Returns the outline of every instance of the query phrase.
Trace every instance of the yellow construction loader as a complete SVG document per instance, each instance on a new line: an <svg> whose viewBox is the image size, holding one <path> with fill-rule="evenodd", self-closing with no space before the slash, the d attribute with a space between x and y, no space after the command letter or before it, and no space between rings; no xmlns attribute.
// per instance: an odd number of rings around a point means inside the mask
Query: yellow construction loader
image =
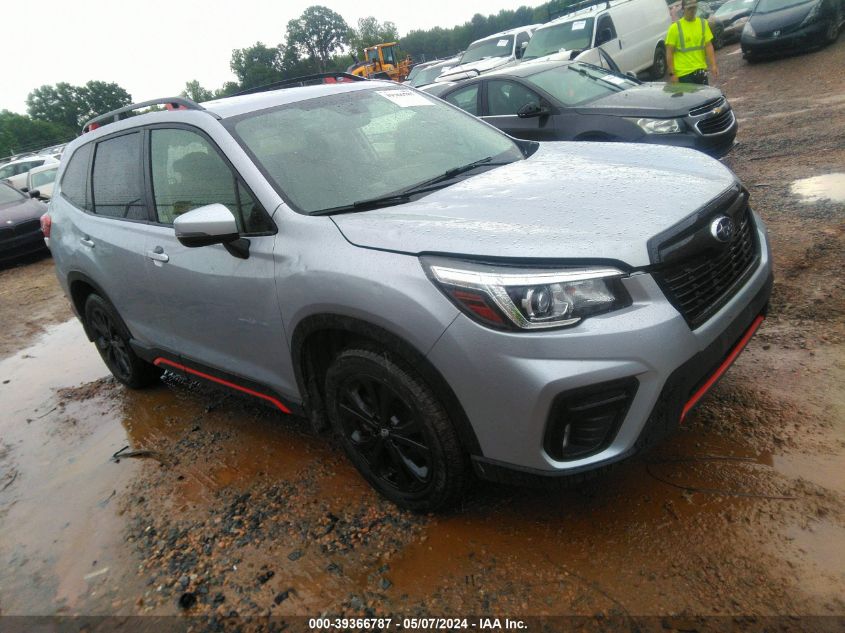
<svg viewBox="0 0 845 633"><path fill-rule="evenodd" d="M379 44L364 49L364 60L354 63L347 69L348 73L370 79L388 79L399 82L404 81L411 70L412 61L409 56L399 62L397 58L397 42Z"/></svg>

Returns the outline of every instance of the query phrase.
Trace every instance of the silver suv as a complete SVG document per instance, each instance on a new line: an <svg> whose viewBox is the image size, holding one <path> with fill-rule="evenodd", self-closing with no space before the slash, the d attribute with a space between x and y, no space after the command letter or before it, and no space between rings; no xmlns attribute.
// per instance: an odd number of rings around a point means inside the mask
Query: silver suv
<svg viewBox="0 0 845 633"><path fill-rule="evenodd" d="M168 98L168 110L130 116L118 110L92 122L66 150L48 215L43 218L61 285L115 378L132 388L155 383L164 369L204 379L264 400L286 414L307 416L316 430L331 426L355 466L377 490L403 507L431 511L455 502L473 477L524 483L572 482L635 453L675 428L733 361L762 321L772 285L771 260L764 224L748 206L748 193L725 166L695 151L668 147L593 143L543 143L515 140L450 104L390 81L347 81L271 90L204 103Z"/></svg>

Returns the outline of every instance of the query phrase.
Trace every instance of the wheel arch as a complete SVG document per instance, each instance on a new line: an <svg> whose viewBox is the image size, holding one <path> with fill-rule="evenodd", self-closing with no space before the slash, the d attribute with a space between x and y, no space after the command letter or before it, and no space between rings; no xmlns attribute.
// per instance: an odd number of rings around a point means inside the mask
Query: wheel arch
<svg viewBox="0 0 845 633"><path fill-rule="evenodd" d="M78 271L73 271L68 274L67 280L70 298L74 310L82 323L86 335L90 342L94 340L93 334L90 330L85 318L85 304L88 297L92 294L97 294L110 303L110 299L100 286L88 276Z"/></svg>
<svg viewBox="0 0 845 633"><path fill-rule="evenodd" d="M464 450L470 455L481 455L480 444L466 414L457 397L442 375L416 347L401 337L381 327L357 318L336 314L316 314L305 318L296 326L291 341L291 352L295 376L311 425L318 431L328 427L325 408L323 388L320 378L340 351L354 345L375 344L388 350L416 370L443 403L451 420L454 424Z"/></svg>

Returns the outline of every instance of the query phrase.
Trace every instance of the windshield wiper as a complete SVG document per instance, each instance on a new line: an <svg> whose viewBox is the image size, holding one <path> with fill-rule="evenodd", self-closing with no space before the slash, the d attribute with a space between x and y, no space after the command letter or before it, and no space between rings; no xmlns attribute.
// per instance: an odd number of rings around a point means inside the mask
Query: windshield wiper
<svg viewBox="0 0 845 633"><path fill-rule="evenodd" d="M493 157L489 156L476 161L450 169L440 175L412 186L403 190L383 196L357 201L350 204L313 212L309 215L327 215L337 213L353 211L360 211L377 208L383 206L409 201L411 196L436 190L444 187L446 182L462 174L473 170L481 166L497 166L509 164L514 161L505 161L493 162Z"/></svg>

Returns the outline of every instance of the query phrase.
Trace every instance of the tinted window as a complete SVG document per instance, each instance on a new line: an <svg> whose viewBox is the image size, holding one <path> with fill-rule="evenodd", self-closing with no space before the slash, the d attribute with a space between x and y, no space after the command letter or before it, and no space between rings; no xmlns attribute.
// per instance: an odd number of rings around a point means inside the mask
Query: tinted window
<svg viewBox="0 0 845 633"><path fill-rule="evenodd" d="M214 203L224 204L234 213L240 233L259 233L271 231L273 227L268 217L211 144L199 134L184 129L156 129L151 131L151 167L157 218L160 223L171 224L177 216L198 207Z"/></svg>
<svg viewBox="0 0 845 633"><path fill-rule="evenodd" d="M79 208L90 210L88 183L88 165L94 144L89 143L78 148L73 154L64 172L61 184L61 193L66 199Z"/></svg>
<svg viewBox="0 0 845 633"><path fill-rule="evenodd" d="M140 167L141 133L132 133L97 143L93 172L93 193L94 213L111 217L138 220L148 220L144 198Z"/></svg>
<svg viewBox="0 0 845 633"><path fill-rule="evenodd" d="M517 56L521 56L522 52L522 45L528 43L531 37L531 33L525 31L518 34L516 40L516 49L515 51Z"/></svg>
<svg viewBox="0 0 845 633"><path fill-rule="evenodd" d="M444 100L457 106L471 114L478 115L478 109L477 100L479 84L476 84L460 89L444 97Z"/></svg>
<svg viewBox="0 0 845 633"><path fill-rule="evenodd" d="M493 80L488 82L488 115L494 116L501 115L515 115L521 107L530 102L540 103L540 96L516 82L503 80Z"/></svg>
<svg viewBox="0 0 845 633"><path fill-rule="evenodd" d="M600 17L598 23L596 31L596 45L600 45L611 41L617 37L614 25L610 16L606 15Z"/></svg>

